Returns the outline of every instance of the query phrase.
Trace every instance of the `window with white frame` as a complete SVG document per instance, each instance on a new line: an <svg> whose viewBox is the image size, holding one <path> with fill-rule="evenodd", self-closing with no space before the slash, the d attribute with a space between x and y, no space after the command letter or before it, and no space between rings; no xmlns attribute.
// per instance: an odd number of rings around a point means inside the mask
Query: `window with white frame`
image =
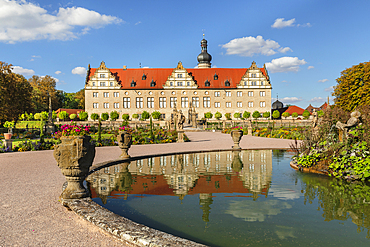
<svg viewBox="0 0 370 247"><path fill-rule="evenodd" d="M183 86L183 82L181 81L179 82L177 82L177 86Z"/></svg>
<svg viewBox="0 0 370 247"><path fill-rule="evenodd" d="M100 82L100 86L105 86L106 85L105 82Z"/></svg>
<svg viewBox="0 0 370 247"><path fill-rule="evenodd" d="M110 82L110 86L112 87L113 86L113 82Z"/></svg>
<svg viewBox="0 0 370 247"><path fill-rule="evenodd" d="M215 91L215 97L220 97L220 91Z"/></svg>
<svg viewBox="0 0 370 247"><path fill-rule="evenodd" d="M105 78L105 74L100 74L100 78Z"/></svg>
<svg viewBox="0 0 370 247"><path fill-rule="evenodd" d="M237 107L241 108L242 106L242 102L237 102Z"/></svg>
<svg viewBox="0 0 370 247"><path fill-rule="evenodd" d="M260 85L264 85L264 81L260 81Z"/></svg>
<svg viewBox="0 0 370 247"><path fill-rule="evenodd" d="M170 82L170 86L173 86L173 82Z"/></svg>
<svg viewBox="0 0 370 247"><path fill-rule="evenodd" d="M249 97L253 97L253 91L248 91L248 95Z"/></svg>
<svg viewBox="0 0 370 247"><path fill-rule="evenodd" d="M95 86L96 85L94 81L92 84L92 86Z"/></svg>
<svg viewBox="0 0 370 247"><path fill-rule="evenodd" d="M254 86L258 85L257 84L257 81L251 81L251 85Z"/></svg>
<svg viewBox="0 0 370 247"><path fill-rule="evenodd" d="M231 107L231 102L226 102L226 107L229 108Z"/></svg>
<svg viewBox="0 0 370 247"><path fill-rule="evenodd" d="M114 108L119 108L119 103L114 103Z"/></svg>
<svg viewBox="0 0 370 247"><path fill-rule="evenodd" d="M98 103L93 103L93 108L98 108Z"/></svg>
<svg viewBox="0 0 370 247"><path fill-rule="evenodd" d="M230 91L226 91L225 93L226 97L231 97L231 92Z"/></svg>
<svg viewBox="0 0 370 247"><path fill-rule="evenodd" d="M181 74L177 74L177 78L182 78L183 75Z"/></svg>
<svg viewBox="0 0 370 247"><path fill-rule="evenodd" d="M252 73L251 76L252 78L256 78L257 77L255 73Z"/></svg>
<svg viewBox="0 0 370 247"><path fill-rule="evenodd" d="M104 92L103 95L103 97L109 97L109 92Z"/></svg>
<svg viewBox="0 0 370 247"><path fill-rule="evenodd" d="M130 108L130 97L124 97L123 100L123 108Z"/></svg>
<svg viewBox="0 0 370 247"><path fill-rule="evenodd" d="M188 97L181 97L181 107L184 108L188 108L189 107L188 104Z"/></svg>
<svg viewBox="0 0 370 247"><path fill-rule="evenodd" d="M260 96L262 97L266 96L266 92L264 91L260 91Z"/></svg>
<svg viewBox="0 0 370 247"><path fill-rule="evenodd" d="M170 97L170 108L172 108L176 107L177 103L177 97Z"/></svg>
<svg viewBox="0 0 370 247"><path fill-rule="evenodd" d="M119 97L119 92L114 92L113 95L115 97Z"/></svg>
<svg viewBox="0 0 370 247"><path fill-rule="evenodd" d="M187 85L188 86L190 86L190 82L188 80Z"/></svg>
<svg viewBox="0 0 370 247"><path fill-rule="evenodd" d="M253 107L253 102L251 101L249 102L248 103L248 107Z"/></svg>
<svg viewBox="0 0 370 247"><path fill-rule="evenodd" d="M237 91L237 97L242 97L242 91Z"/></svg>
<svg viewBox="0 0 370 247"><path fill-rule="evenodd" d="M262 108L266 107L266 102L265 101L261 101L260 103L260 107L264 107Z"/></svg>
<svg viewBox="0 0 370 247"><path fill-rule="evenodd" d="M154 97L147 97L147 108L154 108Z"/></svg>
<svg viewBox="0 0 370 247"><path fill-rule="evenodd" d="M206 108L210 108L210 97L203 97L203 107Z"/></svg>
<svg viewBox="0 0 370 247"><path fill-rule="evenodd" d="M141 97L136 97L136 108L143 108L143 98Z"/></svg>
<svg viewBox="0 0 370 247"><path fill-rule="evenodd" d="M98 97L98 92L93 92L93 97Z"/></svg>
<svg viewBox="0 0 370 247"><path fill-rule="evenodd" d="M220 102L215 102L215 108L220 108Z"/></svg>
<svg viewBox="0 0 370 247"><path fill-rule="evenodd" d="M166 97L159 97L159 107L162 108L166 108Z"/></svg>
<svg viewBox="0 0 370 247"><path fill-rule="evenodd" d="M109 108L109 103L104 103L103 106L105 108Z"/></svg>
<svg viewBox="0 0 370 247"><path fill-rule="evenodd" d="M192 106L196 108L199 108L199 97L192 97Z"/></svg>

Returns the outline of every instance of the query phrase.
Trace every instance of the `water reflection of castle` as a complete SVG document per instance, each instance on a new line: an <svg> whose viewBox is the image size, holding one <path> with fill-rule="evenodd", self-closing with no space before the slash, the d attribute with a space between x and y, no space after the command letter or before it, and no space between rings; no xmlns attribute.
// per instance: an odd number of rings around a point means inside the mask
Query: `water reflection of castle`
<svg viewBox="0 0 370 247"><path fill-rule="evenodd" d="M185 154L168 156L155 157L121 164L104 168L90 175L87 180L89 181L93 197L100 197L105 202L108 196L119 197L123 195L125 199L130 194L177 195L181 200L185 195L192 194L200 194L200 198L207 198L206 194L219 193L249 193L253 199L257 199L261 195L267 195L272 173L272 154L271 150L244 150L242 151L235 151Z"/></svg>

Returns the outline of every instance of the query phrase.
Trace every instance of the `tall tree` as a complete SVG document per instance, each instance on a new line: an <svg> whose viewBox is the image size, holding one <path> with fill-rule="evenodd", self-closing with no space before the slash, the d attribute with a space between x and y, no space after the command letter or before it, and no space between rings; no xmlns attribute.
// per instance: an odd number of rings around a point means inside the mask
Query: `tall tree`
<svg viewBox="0 0 370 247"><path fill-rule="evenodd" d="M49 96L47 95L50 95L52 100L52 107L53 109L57 109L58 105L58 100L56 86L56 82L54 78L48 75L42 77L34 75L28 80L33 88L32 98L32 102L34 107L34 111L36 112L47 111L49 106Z"/></svg>
<svg viewBox="0 0 370 247"><path fill-rule="evenodd" d="M31 98L32 94L32 87L28 81L21 75L13 73L12 70L12 65L0 61L0 123L4 123L6 121L16 121L20 115L26 111L32 112Z"/></svg>
<svg viewBox="0 0 370 247"><path fill-rule="evenodd" d="M370 62L364 62L366 63L361 63L350 68L346 69L341 72L341 77L336 79L338 85L334 87L334 91L332 95L335 96L335 105L336 105L345 110L350 111L354 110L358 106L366 105L370 105L370 94L368 93L370 89Z"/></svg>
<svg viewBox="0 0 370 247"><path fill-rule="evenodd" d="M75 98L78 103L78 108L76 109L85 109L85 89L82 89L77 92L76 91Z"/></svg>

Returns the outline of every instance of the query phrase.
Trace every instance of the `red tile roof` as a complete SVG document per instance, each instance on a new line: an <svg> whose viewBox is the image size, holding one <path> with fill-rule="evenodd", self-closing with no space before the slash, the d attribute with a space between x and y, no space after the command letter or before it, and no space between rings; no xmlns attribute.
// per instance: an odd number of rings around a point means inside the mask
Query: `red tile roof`
<svg viewBox="0 0 370 247"><path fill-rule="evenodd" d="M289 106L287 110L284 112L288 112L291 116L294 112L298 113L298 115L302 115L305 110L304 109L297 106Z"/></svg>
<svg viewBox="0 0 370 247"><path fill-rule="evenodd" d="M135 69L110 69L111 73L116 76L117 81L121 84L121 89L162 89L169 76L171 76L173 69L171 68L139 68ZM198 86L199 89L213 88L236 88L236 86L248 69L246 68L196 68L194 69L187 69L187 73L191 73ZM95 68L90 69L89 77L93 76L97 69ZM210 83L210 87L205 87L205 82L207 79ZM260 68L261 72L267 77L266 72L264 68ZM157 84L153 87L150 87L152 79ZM137 82L135 87L131 87L131 81ZM230 82L230 86L226 87L225 83L226 79ZM218 80L214 80L214 75L218 74ZM146 76L146 80L141 80L144 73Z"/></svg>

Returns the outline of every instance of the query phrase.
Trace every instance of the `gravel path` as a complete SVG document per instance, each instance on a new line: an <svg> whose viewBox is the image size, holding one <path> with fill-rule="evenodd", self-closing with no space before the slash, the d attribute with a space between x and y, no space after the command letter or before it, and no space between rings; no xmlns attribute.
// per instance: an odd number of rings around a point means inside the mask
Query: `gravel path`
<svg viewBox="0 0 370 247"><path fill-rule="evenodd" d="M8 153L0 154L0 246L118 246L122 246L121 242L103 232L65 208L58 202L58 198L61 193L61 187L65 180L59 169L53 156L53 151L36 151L38 152ZM233 143L230 136L216 132L185 132L192 141L185 143L141 145L132 146L128 154L132 156L169 153L173 152L224 149L232 148ZM244 136L240 144L243 149L282 148L289 148L292 140L272 139L248 136ZM117 146L97 148L94 164L118 158L121 152Z"/></svg>

